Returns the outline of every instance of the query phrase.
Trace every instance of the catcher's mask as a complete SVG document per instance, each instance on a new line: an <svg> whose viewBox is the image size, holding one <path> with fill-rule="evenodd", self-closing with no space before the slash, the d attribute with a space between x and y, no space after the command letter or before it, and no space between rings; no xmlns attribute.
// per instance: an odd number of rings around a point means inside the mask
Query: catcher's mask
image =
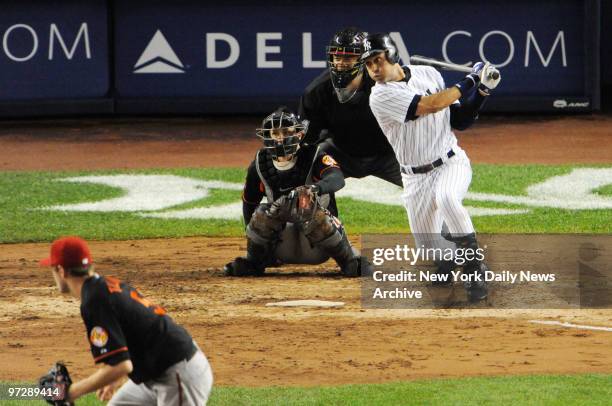
<svg viewBox="0 0 612 406"><path fill-rule="evenodd" d="M256 135L263 139L264 148L270 152L274 160L283 157L290 158L297 152L300 142L307 130L308 124L307 120L301 120L293 113L282 110L278 110L263 119L261 128L256 129Z"/></svg>
<svg viewBox="0 0 612 406"><path fill-rule="evenodd" d="M340 103L346 103L354 96L358 89L347 89L348 85L359 75L363 73L364 69L364 64L361 56L363 53L363 41L367 34L351 27L338 32L334 35L326 49L328 59L327 64L330 70L331 80Z"/></svg>

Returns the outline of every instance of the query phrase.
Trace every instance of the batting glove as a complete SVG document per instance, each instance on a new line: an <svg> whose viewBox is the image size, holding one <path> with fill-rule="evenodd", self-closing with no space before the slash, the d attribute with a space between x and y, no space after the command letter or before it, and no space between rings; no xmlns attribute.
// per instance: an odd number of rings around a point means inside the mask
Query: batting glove
<svg viewBox="0 0 612 406"><path fill-rule="evenodd" d="M479 73L480 80L480 84L478 87L480 94L484 96L489 96L491 91L497 87L501 80L501 75L498 69L494 67L494 66L487 62L481 69Z"/></svg>

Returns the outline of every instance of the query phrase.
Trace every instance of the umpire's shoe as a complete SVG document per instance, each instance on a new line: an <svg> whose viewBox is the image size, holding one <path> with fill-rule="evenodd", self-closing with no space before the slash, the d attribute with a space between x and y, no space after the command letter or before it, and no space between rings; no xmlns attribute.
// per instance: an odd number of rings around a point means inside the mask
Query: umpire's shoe
<svg viewBox="0 0 612 406"><path fill-rule="evenodd" d="M464 282L464 286L466 290L469 302L475 302L486 299L488 295L487 283L485 279L485 273L488 269L485 263L478 261L472 266L464 266L463 274L470 275L470 279Z"/></svg>
<svg viewBox="0 0 612 406"><path fill-rule="evenodd" d="M237 257L235 260L225 265L223 270L225 276L235 276L239 277L248 276L261 276L265 272L265 268L256 266L247 259L243 257Z"/></svg>

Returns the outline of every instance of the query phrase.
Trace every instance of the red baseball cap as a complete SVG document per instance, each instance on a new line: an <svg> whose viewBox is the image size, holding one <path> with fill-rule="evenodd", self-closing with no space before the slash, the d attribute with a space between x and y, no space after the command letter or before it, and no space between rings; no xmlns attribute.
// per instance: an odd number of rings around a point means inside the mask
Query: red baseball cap
<svg viewBox="0 0 612 406"><path fill-rule="evenodd" d="M85 240L75 236L70 236L68 237L63 237L56 240L52 243L50 257L40 260L40 266L54 266L61 265L64 269L73 270L81 270L86 273L93 261L89 248Z"/></svg>

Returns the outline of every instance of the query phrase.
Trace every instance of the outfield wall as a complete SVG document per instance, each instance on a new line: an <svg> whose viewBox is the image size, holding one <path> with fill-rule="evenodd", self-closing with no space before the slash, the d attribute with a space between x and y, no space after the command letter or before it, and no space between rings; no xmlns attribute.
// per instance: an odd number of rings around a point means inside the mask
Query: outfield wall
<svg viewBox="0 0 612 406"><path fill-rule="evenodd" d="M357 0L349 7L338 2L316 0L260 1L255 5L244 0L231 0L218 5L207 5L191 0L172 3L156 0L122 2L115 0L99 0L50 2L41 0L31 0L5 6L0 18L0 86L0 116L75 114L144 114L263 113L280 104L295 106L304 87L325 68L325 46L335 30L350 24L370 31L391 31L398 44L403 59L418 54L463 64L483 59L500 66L504 80L486 107L488 111L540 111L574 112L598 110L600 105L600 53L605 53L606 44L600 48L601 0L544 0L537 3L521 0L503 6L483 0L449 1L415 5L395 0L387 1L385 5ZM442 72L450 85L462 76L458 72ZM612 68L605 68L604 77L610 76Z"/></svg>

